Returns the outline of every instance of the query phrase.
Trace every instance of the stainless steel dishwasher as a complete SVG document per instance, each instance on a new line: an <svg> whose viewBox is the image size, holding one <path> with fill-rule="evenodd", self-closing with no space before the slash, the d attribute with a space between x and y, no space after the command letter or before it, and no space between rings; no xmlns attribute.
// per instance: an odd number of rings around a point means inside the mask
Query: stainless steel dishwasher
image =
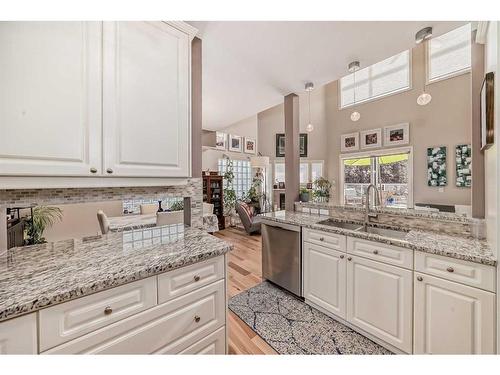
<svg viewBox="0 0 500 375"><path fill-rule="evenodd" d="M262 224L261 228L262 234L262 277L278 285L296 295L302 298L302 266L301 243L301 235L300 226L278 223L271 223L267 222Z"/></svg>

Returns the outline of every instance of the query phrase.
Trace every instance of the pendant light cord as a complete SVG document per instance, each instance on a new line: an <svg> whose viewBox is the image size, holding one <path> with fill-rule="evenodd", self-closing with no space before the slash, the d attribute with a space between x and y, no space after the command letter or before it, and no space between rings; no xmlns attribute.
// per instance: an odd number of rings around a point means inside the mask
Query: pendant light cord
<svg viewBox="0 0 500 375"><path fill-rule="evenodd" d="M311 104L310 100L311 90L307 93L309 94L308 97L309 117L309 124L311 124Z"/></svg>
<svg viewBox="0 0 500 375"><path fill-rule="evenodd" d="M354 68L355 69L353 73L354 80L354 84L353 93L354 97L353 100L354 98L353 105L357 104L356 103L356 70L358 69Z"/></svg>

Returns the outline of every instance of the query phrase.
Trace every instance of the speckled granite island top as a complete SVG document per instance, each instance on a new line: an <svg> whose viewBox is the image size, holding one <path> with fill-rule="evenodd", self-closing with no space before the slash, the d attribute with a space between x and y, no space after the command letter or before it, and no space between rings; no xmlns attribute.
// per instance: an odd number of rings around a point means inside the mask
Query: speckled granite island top
<svg viewBox="0 0 500 375"><path fill-rule="evenodd" d="M417 230L409 230L404 239L396 239L368 233L355 231L326 225L318 224L321 221L329 218L328 216L288 211L277 211L260 215L260 220L265 223L266 220L302 226L308 228L321 230L384 243L407 248L415 250L488 265L495 266L497 262L493 253L486 241L476 239L457 236L453 236L434 232Z"/></svg>
<svg viewBox="0 0 500 375"><path fill-rule="evenodd" d="M135 230L105 235L10 249L7 254L7 259L0 264L0 321L38 310L45 307L80 297L191 264L227 253L233 246L202 231L179 224Z"/></svg>

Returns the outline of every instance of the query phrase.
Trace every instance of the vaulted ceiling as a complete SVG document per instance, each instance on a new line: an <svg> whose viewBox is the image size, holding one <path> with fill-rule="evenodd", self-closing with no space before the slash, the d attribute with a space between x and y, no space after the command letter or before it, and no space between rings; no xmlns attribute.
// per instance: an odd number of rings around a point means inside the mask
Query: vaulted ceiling
<svg viewBox="0 0 500 375"><path fill-rule="evenodd" d="M456 21L393 21L375 22L369 21L294 22L222 21L198 21L189 23L199 30L199 35L203 41L203 127L207 129L219 129L260 112L283 101L283 96L293 92L303 92L305 81L312 81L317 86L336 80L347 73L347 65L350 61L359 60L362 67L369 65L414 46L414 34L424 26L433 26L435 35L440 35L467 22Z"/></svg>

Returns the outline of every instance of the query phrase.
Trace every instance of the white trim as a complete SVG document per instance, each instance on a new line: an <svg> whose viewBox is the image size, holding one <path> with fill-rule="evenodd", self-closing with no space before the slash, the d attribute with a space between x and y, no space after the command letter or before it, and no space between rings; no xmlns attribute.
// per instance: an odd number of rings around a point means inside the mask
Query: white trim
<svg viewBox="0 0 500 375"><path fill-rule="evenodd" d="M108 187L161 186L175 186L187 184L187 178L159 178L137 177L111 177L107 176L99 177L35 177L13 176L7 176L5 177L0 177L0 186L4 189L12 189L69 188L85 188Z"/></svg>
<svg viewBox="0 0 500 375"><path fill-rule="evenodd" d="M408 208L414 208L413 162L413 146L406 146L408 147L391 148L387 148L362 152L346 154L339 154L339 174L338 178L339 184L339 204L344 205L344 165L343 160L348 159L378 156L407 153L409 154L408 161Z"/></svg>

